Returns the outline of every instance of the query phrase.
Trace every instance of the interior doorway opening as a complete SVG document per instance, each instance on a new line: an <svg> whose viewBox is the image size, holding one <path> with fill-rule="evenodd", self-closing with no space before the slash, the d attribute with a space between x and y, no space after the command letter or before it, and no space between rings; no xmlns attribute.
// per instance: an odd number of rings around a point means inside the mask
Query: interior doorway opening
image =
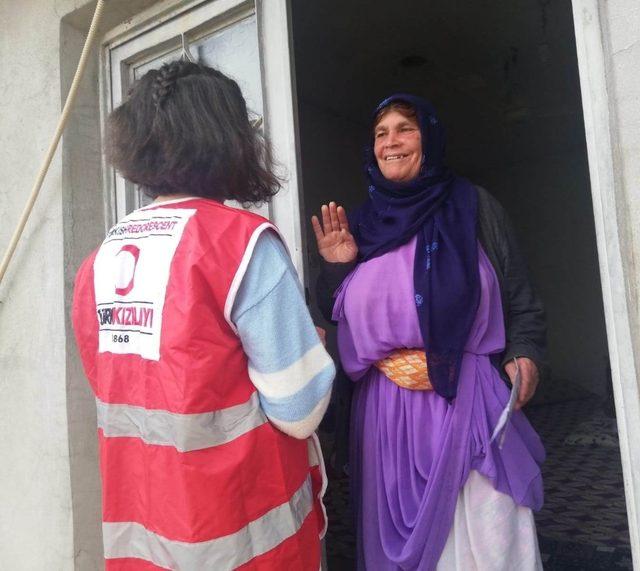
<svg viewBox="0 0 640 571"><path fill-rule="evenodd" d="M447 129L448 163L457 173L488 189L506 208L514 224L536 285L547 310L551 372L526 412L545 442L549 459L543 468L547 503L536 519L545 569L565 569L576 565L584 569L632 568L608 358L576 54L571 3L528 0L506 3L459 3L411 0L398 5L376 0L368 3L365 14L360 3L330 1L319 3L292 2L292 8L305 221L330 199L352 208L364 199L363 148L368 141L371 111L383 97L399 91L420 94L434 103ZM339 393L325 425L334 474L327 499L332 519L327 543L330 569L349 569L353 537L349 521L348 488L344 474L346 428L344 391ZM307 275L312 286L318 271L313 235L307 223Z"/></svg>

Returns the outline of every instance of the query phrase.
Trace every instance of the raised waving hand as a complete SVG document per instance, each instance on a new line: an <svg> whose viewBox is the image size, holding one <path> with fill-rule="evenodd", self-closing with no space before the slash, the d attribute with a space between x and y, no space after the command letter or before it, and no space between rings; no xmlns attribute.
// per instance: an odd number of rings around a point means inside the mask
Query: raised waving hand
<svg viewBox="0 0 640 571"><path fill-rule="evenodd" d="M316 215L312 216L311 220L317 243L319 252L325 261L332 263L338 262L343 263L353 262L356 259L358 251L357 245L353 236L349 230L349 226L345 210L342 206L337 206L335 202L330 202L329 205L322 205L321 209L322 225Z"/></svg>

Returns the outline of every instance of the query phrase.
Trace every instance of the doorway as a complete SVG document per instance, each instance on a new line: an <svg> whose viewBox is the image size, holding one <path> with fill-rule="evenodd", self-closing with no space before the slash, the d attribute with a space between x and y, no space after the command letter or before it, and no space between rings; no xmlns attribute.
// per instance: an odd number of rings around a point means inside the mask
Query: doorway
<svg viewBox="0 0 640 571"><path fill-rule="evenodd" d="M607 347L571 6L569 1L522 0L506 3L461 3L409 0L400 5L372 0L364 12L361 3L329 1L320 3L292 2L292 26L295 56L305 221L325 202L335 199L349 209L363 200L366 187L362 166L372 108L384 97L397 91L419 93L434 103L448 129L448 161L455 171L489 190L509 212L548 314L551 373L525 412L545 441L549 459L543 467L547 503L536 519L545 569L595 569L632 568ZM330 569L349 569L354 537L349 524L348 489L343 469L345 430L339 397L327 420L326 443L334 458L334 474L327 498L332 519L327 544ZM312 285L319 270L312 235L308 227L307 274Z"/></svg>

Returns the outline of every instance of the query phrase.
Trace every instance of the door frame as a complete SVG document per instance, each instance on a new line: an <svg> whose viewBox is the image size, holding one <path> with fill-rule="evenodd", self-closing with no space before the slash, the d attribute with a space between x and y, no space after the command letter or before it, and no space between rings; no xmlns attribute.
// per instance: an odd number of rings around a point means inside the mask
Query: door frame
<svg viewBox="0 0 640 571"><path fill-rule="evenodd" d="M627 286L634 278L624 261L629 259L628 246L625 242L625 230L623 184L616 171L616 129L613 103L609 96L607 69L609 65L606 38L598 0L573 0L572 5L584 119L599 264L620 448L631 547L635 566L640 562L640 390L633 346L634 332L629 310L633 305Z"/></svg>

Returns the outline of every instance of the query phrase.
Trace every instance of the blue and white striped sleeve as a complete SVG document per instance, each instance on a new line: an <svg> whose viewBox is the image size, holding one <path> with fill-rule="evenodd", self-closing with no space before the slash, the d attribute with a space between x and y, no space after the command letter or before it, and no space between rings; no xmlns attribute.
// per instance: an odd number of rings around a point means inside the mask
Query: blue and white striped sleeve
<svg viewBox="0 0 640 571"><path fill-rule="evenodd" d="M288 435L301 439L309 437L319 425L329 403L335 367L319 338L306 306L296 271L280 239L272 231L265 231L258 239L234 303L230 318L236 327L249 362L249 375L257 389L263 410L273 425Z"/></svg>

